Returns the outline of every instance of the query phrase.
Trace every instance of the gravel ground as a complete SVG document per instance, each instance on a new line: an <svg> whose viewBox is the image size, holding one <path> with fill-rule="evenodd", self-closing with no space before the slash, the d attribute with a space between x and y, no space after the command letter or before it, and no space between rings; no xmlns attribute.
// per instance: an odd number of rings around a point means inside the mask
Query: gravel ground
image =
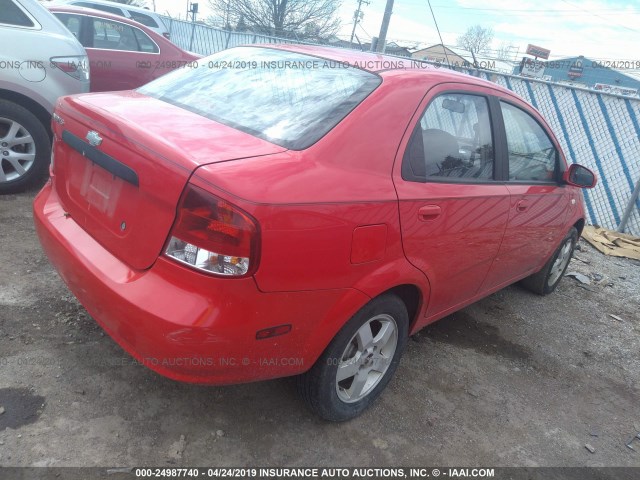
<svg viewBox="0 0 640 480"><path fill-rule="evenodd" d="M33 230L31 203L36 191L0 197L0 413L0 466L134 466L138 465L293 466L445 465L457 466L640 466L640 439L633 451L624 445L640 428L640 262L604 256L583 242L568 270L589 276L589 286L567 276L554 294L541 298L513 285L423 330L413 337L394 380L375 406L359 418L344 424L327 424L310 415L296 395L291 379L225 387L205 387L176 383L136 364L100 329L76 301L45 258Z"/></svg>

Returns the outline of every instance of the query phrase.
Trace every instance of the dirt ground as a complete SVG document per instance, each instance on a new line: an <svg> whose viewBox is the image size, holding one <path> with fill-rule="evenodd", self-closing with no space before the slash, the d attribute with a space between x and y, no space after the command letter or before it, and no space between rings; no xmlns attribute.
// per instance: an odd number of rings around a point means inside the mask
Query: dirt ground
<svg viewBox="0 0 640 480"><path fill-rule="evenodd" d="M77 302L49 264L40 247L32 225L31 203L36 191L0 197L0 411L0 465L5 466L368 466L372 465L511 466L640 466L640 439L633 450L624 446L640 429L640 262L603 256L583 242L569 269L590 276L590 286L566 276L555 293L543 299L513 285L423 330L411 340L395 379L373 408L359 418L345 424L328 424L310 415L296 395L291 379L225 387L204 387L176 383L136 364L98 327Z"/></svg>

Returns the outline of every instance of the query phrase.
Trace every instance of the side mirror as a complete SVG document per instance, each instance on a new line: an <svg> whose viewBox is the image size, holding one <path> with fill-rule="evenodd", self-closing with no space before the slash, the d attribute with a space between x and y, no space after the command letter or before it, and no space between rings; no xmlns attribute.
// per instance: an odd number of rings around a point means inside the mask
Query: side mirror
<svg viewBox="0 0 640 480"><path fill-rule="evenodd" d="M570 185L582 188L593 188L597 182L597 177L590 169L578 164L572 164L567 171L564 172L562 177L564 183Z"/></svg>

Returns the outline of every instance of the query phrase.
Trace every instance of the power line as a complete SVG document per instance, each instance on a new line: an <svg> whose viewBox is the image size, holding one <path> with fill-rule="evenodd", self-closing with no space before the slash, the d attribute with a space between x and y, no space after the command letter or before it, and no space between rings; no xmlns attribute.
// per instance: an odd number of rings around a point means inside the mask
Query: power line
<svg viewBox="0 0 640 480"><path fill-rule="evenodd" d="M609 22L613 24L631 31L635 33L638 33L638 31L634 29L632 29L624 25L618 24L613 22ZM584 9L580 7L574 5L565 0L561 0L565 3L575 8L578 8L586 12L591 13L589 10ZM604 20L609 21L609 20L597 14L593 13L591 14L593 15Z"/></svg>
<svg viewBox="0 0 640 480"><path fill-rule="evenodd" d="M358 0L358 7L356 11L354 13L354 18L353 27L350 40L350 43L353 43L353 39L354 37L357 24L360 22L361 18L361 8L363 3L367 5L371 4L370 3L369 1L363 0Z"/></svg>
<svg viewBox="0 0 640 480"><path fill-rule="evenodd" d="M521 17L523 16L530 17L534 16L545 17L561 15L565 17L581 17L593 15L606 15L617 16L640 15L640 10L619 10L615 11L607 10L590 11L584 10L580 11L576 11L577 7L573 9L543 9L537 10L529 9L487 8L465 7L446 5L432 5L438 9L466 10L473 11L475 16L492 16L497 15L509 17ZM421 5L421 0L414 1L416 2L408 1L403 2L403 5Z"/></svg>
<svg viewBox="0 0 640 480"><path fill-rule="evenodd" d="M443 52L444 50L446 60L449 67L451 66L449 60L447 52L447 47L445 47L442 38L433 10L430 3L430 0L427 0L428 5L432 15L437 32L440 39L440 42L443 47Z"/></svg>
<svg viewBox="0 0 640 480"><path fill-rule="evenodd" d="M432 6L442 9L469 10L477 11L520 12L529 14L534 13L541 13L545 12L554 13L573 13L577 7L566 2L567 3L574 8L570 9L531 9L533 8L523 9L497 8L469 7L454 5L447 5L435 4ZM620 10L607 9L583 10L588 13L602 13L621 14L636 13L640 14L640 10L618 9ZM418 0L414 1L406 0L402 4L409 4L419 5L422 3Z"/></svg>
<svg viewBox="0 0 640 480"><path fill-rule="evenodd" d="M363 32L368 36L370 40L373 38L364 28L362 25L363 24L358 24L358 25Z"/></svg>

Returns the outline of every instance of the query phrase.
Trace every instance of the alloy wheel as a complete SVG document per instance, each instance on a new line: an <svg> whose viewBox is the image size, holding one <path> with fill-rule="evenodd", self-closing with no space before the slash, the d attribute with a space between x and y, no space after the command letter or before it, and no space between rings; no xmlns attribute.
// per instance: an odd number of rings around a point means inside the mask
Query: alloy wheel
<svg viewBox="0 0 640 480"><path fill-rule="evenodd" d="M384 376L392 362L398 342L398 328L394 318L387 314L381 314L375 316L363 324L356 332L348 343L339 361L336 376L336 389L339 399L346 403L357 402L369 394L378 384Z"/></svg>
<svg viewBox="0 0 640 480"><path fill-rule="evenodd" d="M0 117L0 182L7 182L16 180L26 174L29 169L33 166L36 156L36 148L35 141L27 129L19 123L9 118Z"/></svg>
<svg viewBox="0 0 640 480"><path fill-rule="evenodd" d="M559 253L550 270L549 275L549 279L548 283L552 286L557 282L564 271L570 260L572 252L573 243L571 238L568 238L563 245Z"/></svg>

